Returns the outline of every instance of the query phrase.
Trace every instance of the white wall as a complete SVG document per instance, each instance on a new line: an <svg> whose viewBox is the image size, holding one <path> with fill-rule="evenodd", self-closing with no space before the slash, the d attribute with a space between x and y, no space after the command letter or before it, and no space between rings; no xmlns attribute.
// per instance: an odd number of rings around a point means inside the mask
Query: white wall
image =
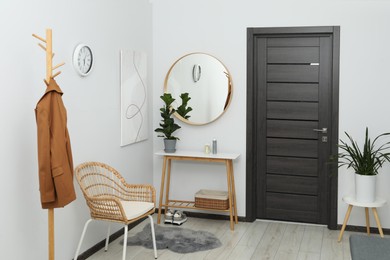
<svg viewBox="0 0 390 260"><path fill-rule="evenodd" d="M30 35L34 33L44 37L46 27L53 28L54 64L65 61L66 65L61 68L62 74L57 77L57 81L64 92L63 99L68 112L68 127L70 134L75 165L88 160L94 160L108 163L120 171L130 183L152 183L152 166L149 162L152 158L152 136L146 141L120 148L120 77L119 49L131 49L145 51L149 54L149 79L152 74L152 10L149 1L141 0L115 0L56 1L42 0L33 1L9 0L1 0L0 5L0 30L2 34L0 48L0 110L2 123L0 129L0 154L1 168L0 195L2 199L0 243L1 259L47 259L47 210L41 210L38 184L36 132L34 109L37 102L46 89L43 80L45 76L45 54L37 45L38 41ZM75 182L78 197L76 201L62 209L55 209L55 227L56 259L72 259L84 224L90 216L78 186ZM96 61L92 74L85 78L80 78L72 67L72 54L75 47L80 41L91 45ZM93 232L87 234L82 252L104 238L106 231L106 225L91 224ZM113 231L119 230L120 226L114 226ZM154 94L150 86L149 97ZM152 126L152 116L150 120L149 125Z"/></svg>
<svg viewBox="0 0 390 260"><path fill-rule="evenodd" d="M178 135L181 139L178 144L178 149L188 149L201 150L203 145L215 137L218 141L220 151L241 153L241 157L234 163L239 216L245 216L246 106L246 27L320 26L341 25L340 94L340 138L345 130L358 138L363 139L365 126L369 126L373 135L390 130L390 122L386 114L390 108L388 100L390 93L389 79L390 41L388 26L390 22L390 3L386 1L310 1L218 0L212 1L167 0L153 2L154 97L154 128L159 120L158 108L162 105L158 97L162 93L164 78L172 63L178 58L187 53L199 51L208 53L220 59L230 71L233 78L234 89L232 103L225 115L210 125L200 126L193 126L182 123ZM192 199L194 193L200 188L224 188L226 184L223 166L207 165L183 162L174 164L171 197L176 198ZM340 169L339 182L339 192L338 223L342 223L346 210L346 205L341 201L342 197L353 192L353 173L344 169ZM387 187L390 181L389 166L386 166L379 178L378 195L390 200L390 191ZM363 209L354 209L349 224L365 226ZM157 188L160 184L162 158L154 157L154 182ZM388 205L378 210L384 228L390 228L390 208ZM155 137L154 150L160 150L163 145L161 140Z"/></svg>

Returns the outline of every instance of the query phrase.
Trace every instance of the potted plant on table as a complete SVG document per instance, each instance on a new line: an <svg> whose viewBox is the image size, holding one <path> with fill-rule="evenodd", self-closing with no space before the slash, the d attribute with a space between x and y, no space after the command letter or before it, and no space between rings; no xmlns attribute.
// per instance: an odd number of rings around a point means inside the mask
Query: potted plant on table
<svg viewBox="0 0 390 260"><path fill-rule="evenodd" d="M177 110L172 107L172 104L175 100L170 93L165 93L160 97L164 102L164 106L160 110L160 114L162 118L160 125L160 127L155 129L155 132L160 133L157 137L164 137L164 147L165 147L164 151L168 153L174 153L176 150L176 142L179 138L173 135L175 131L181 128L177 123L176 125L173 115L176 112L185 119L187 119L191 116L187 115L192 109L191 107L187 107L188 105L188 101L192 98L190 98L188 93L184 93L180 95L181 100L182 98L182 103Z"/></svg>
<svg viewBox="0 0 390 260"><path fill-rule="evenodd" d="M360 202L373 202L376 198L375 191L376 193L376 176L379 172L379 170L386 162L390 162L390 152L388 152L390 148L390 142L385 142L381 144L378 144L379 140L389 135L390 133L383 133L376 137L372 142L368 134L368 128L366 128L364 144L362 150L355 140L346 132L345 133L350 143L340 140L341 144L338 147L342 150L338 155L338 161L339 167L344 166L351 168L355 171L355 199Z"/></svg>

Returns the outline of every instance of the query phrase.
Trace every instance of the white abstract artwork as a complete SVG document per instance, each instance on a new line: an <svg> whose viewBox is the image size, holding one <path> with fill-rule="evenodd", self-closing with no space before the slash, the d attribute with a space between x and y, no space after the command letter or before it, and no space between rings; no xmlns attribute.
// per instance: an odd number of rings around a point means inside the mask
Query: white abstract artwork
<svg viewBox="0 0 390 260"><path fill-rule="evenodd" d="M121 58L121 146L123 146L146 140L148 137L147 102L147 87L146 83L147 77L147 56L144 52L125 50L121 50L120 54Z"/></svg>

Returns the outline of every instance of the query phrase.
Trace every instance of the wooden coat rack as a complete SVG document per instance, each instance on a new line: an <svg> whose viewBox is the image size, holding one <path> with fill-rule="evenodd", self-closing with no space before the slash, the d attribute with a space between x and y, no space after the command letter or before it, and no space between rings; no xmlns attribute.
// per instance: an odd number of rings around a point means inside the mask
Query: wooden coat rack
<svg viewBox="0 0 390 260"><path fill-rule="evenodd" d="M51 78L58 76L62 72L60 71L56 72L53 76L53 71L58 68L66 64L63 62L53 67L52 62L54 56L54 52L52 50L52 30L48 28L46 31L46 39L43 38L35 34L31 35L46 44L46 47L41 43L37 43L46 53L46 75L45 82L48 84ZM54 208L48 210L48 244L49 242L48 248L49 260L54 260L55 256L54 247L55 249L54 236Z"/></svg>

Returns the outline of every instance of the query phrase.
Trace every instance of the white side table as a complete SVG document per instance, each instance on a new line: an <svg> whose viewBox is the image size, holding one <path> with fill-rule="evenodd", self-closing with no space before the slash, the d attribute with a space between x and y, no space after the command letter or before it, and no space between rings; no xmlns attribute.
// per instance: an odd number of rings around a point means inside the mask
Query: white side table
<svg viewBox="0 0 390 260"><path fill-rule="evenodd" d="M370 231L369 212L369 208L371 208L373 212L374 217L376 221L379 232L381 237L383 238L384 236L376 208L381 207L386 204L386 200L385 199L377 198L374 202L370 203L359 202L355 200L355 198L347 196L348 197L343 197L343 201L349 205L347 210L342 228L339 235L338 242L340 242L342 238L347 223L351 212L354 205L355 206L360 207L364 207L365 209L366 221L367 234L370 235Z"/></svg>

